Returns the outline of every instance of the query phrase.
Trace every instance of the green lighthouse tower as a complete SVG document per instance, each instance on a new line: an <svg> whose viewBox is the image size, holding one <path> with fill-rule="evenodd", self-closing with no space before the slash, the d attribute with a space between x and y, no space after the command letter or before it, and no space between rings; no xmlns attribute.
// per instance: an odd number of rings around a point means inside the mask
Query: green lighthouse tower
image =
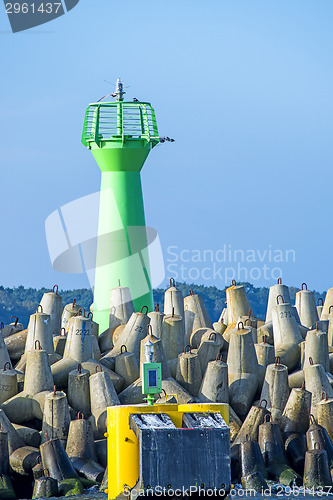
<svg viewBox="0 0 333 500"><path fill-rule="evenodd" d="M118 78L116 90L112 95L117 100L109 102L99 102L90 104L86 110L82 136L82 143L90 149L101 170L101 183L95 277L94 296L94 320L99 324L101 333L109 327L109 310L110 290L120 285L130 288L135 310L140 310L142 306L147 306L149 310L153 310L153 299L148 252L148 244L140 172L149 153L159 142L165 142L158 135L155 113L150 103L136 101L124 101L124 91L123 84Z"/></svg>

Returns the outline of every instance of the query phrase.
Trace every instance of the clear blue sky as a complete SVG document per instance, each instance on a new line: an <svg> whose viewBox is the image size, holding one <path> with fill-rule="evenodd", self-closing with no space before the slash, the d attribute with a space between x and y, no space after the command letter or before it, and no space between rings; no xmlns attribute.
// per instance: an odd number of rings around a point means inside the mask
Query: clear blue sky
<svg viewBox="0 0 333 500"><path fill-rule="evenodd" d="M331 0L207 0L171 0L167 2L127 0L119 3L112 0L80 0L78 6L64 16L38 28L13 35L2 3L0 8L1 78L1 192L0 285L51 286L57 282L61 288L85 287L89 285L85 276L58 273L51 268L43 226L47 216L62 205L99 189L100 172L92 156L80 142L84 111L87 105L113 90L104 80L115 81L119 74L129 86L128 96L150 101L155 106L160 133L175 138L177 142L156 147L150 155L142 173L147 223L158 230L168 267L168 246L177 247L178 266L182 250L218 250L230 245L235 249L295 251L295 258L290 262L274 264L266 262L269 267L281 267L285 284L299 285L305 280L311 289L323 290L333 285L331 261L333 244L332 215L333 29L333 4ZM225 286L223 280L202 278L201 272L195 282ZM253 284L270 286L275 280L261 277ZM257 258L247 266L263 267ZM201 267L205 265L191 262L184 267ZM237 262L217 266L237 267Z"/></svg>

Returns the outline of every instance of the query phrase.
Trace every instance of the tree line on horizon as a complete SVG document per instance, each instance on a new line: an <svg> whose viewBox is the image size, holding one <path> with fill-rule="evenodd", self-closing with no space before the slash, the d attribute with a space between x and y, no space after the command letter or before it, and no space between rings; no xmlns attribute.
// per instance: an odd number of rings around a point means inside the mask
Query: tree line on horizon
<svg viewBox="0 0 333 500"><path fill-rule="evenodd" d="M7 288L0 286L0 323L9 324L11 316L16 316L26 329L30 315L34 313L44 293L52 290L44 288L38 289L21 287ZM218 320L223 308L226 306L226 291L227 287L220 289L214 286L210 286L182 283L176 283L176 285L182 292L184 297L188 295L191 288L195 294L201 294L213 323ZM268 298L269 288L265 287L254 287L250 282L236 283L245 287L254 315L260 319L265 319ZM91 289L74 289L72 290L60 290L59 293L62 297L63 301L63 306L71 302L75 299L77 303L88 312L93 299L93 295ZM161 312L163 311L164 299L164 293L166 289L159 288L154 290L154 302L159 304ZM289 287L292 304L295 300L295 295L299 288L293 287ZM321 292L314 291L316 300L321 297L324 300L326 292Z"/></svg>

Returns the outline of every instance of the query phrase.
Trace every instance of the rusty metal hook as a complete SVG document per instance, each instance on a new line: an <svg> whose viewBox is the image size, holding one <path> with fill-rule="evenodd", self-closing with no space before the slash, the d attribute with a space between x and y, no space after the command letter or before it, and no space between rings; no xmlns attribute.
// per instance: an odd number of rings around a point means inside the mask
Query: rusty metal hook
<svg viewBox="0 0 333 500"><path fill-rule="evenodd" d="M191 346L190 345L186 345L184 348L184 353L185 355L188 351L188 348L190 353L191 353Z"/></svg>
<svg viewBox="0 0 333 500"><path fill-rule="evenodd" d="M56 390L56 385L54 385L53 397L57 396L56 395L57 389Z"/></svg>
<svg viewBox="0 0 333 500"><path fill-rule="evenodd" d="M36 313L43 313L43 309L42 305L38 304L40 305L37 306Z"/></svg>
<svg viewBox="0 0 333 500"><path fill-rule="evenodd" d="M77 419L79 420L81 420L79 419L84 420L84 416L83 412L79 411L77 415Z"/></svg>
<svg viewBox="0 0 333 500"><path fill-rule="evenodd" d="M301 390L304 391L305 391L305 379L302 383Z"/></svg>
<svg viewBox="0 0 333 500"><path fill-rule="evenodd" d="M236 280L233 279L232 282L232 286L236 286Z"/></svg>
<svg viewBox="0 0 333 500"><path fill-rule="evenodd" d="M155 312L159 312L159 304L157 303L155 307Z"/></svg>
<svg viewBox="0 0 333 500"><path fill-rule="evenodd" d="M93 314L90 310L87 315L87 318L91 318L92 322L93 320Z"/></svg>
<svg viewBox="0 0 333 500"><path fill-rule="evenodd" d="M79 373L80 375L82 372L82 364L80 363L78 363L78 367L77 370Z"/></svg>
<svg viewBox="0 0 333 500"><path fill-rule="evenodd" d="M76 316L81 316L85 317L85 310L84 308L80 308L76 314Z"/></svg>
<svg viewBox="0 0 333 500"><path fill-rule="evenodd" d="M173 287L177 286L175 284L175 279L174 278L170 278L170 288Z"/></svg>
<svg viewBox="0 0 333 500"><path fill-rule="evenodd" d="M127 353L128 352L127 349L126 345L121 345L120 352L120 354L123 354L123 347L125 349L124 352Z"/></svg>
<svg viewBox="0 0 333 500"><path fill-rule="evenodd" d="M271 422L271 416L270 414L266 414L264 417L264 422L267 423Z"/></svg>
<svg viewBox="0 0 333 500"><path fill-rule="evenodd" d="M307 285L306 283L302 283L301 288L301 290L304 290L303 286L304 287L305 285L305 290L308 290Z"/></svg>
<svg viewBox="0 0 333 500"><path fill-rule="evenodd" d="M283 299L282 300L282 304L284 304L284 299L282 295L280 293L278 296L277 294L276 301L277 299L277 304L280 305L279 298Z"/></svg>
<svg viewBox="0 0 333 500"><path fill-rule="evenodd" d="M277 284L282 284L282 279L280 276L277 280Z"/></svg>
<svg viewBox="0 0 333 500"><path fill-rule="evenodd" d="M54 285L52 291L54 293L58 294L58 289L59 289L58 285ZM56 288L56 292L55 290Z"/></svg>
<svg viewBox="0 0 333 500"><path fill-rule="evenodd" d="M189 295L191 296L195 295L194 294L192 289L189 289Z"/></svg>
<svg viewBox="0 0 333 500"><path fill-rule="evenodd" d="M242 329L244 329L244 323L241 321L239 321L237 325L237 329L240 330L240 325L242 325Z"/></svg>
<svg viewBox="0 0 333 500"><path fill-rule="evenodd" d="M218 353L216 357L216 361L223 361L223 358L221 353Z"/></svg>
<svg viewBox="0 0 333 500"><path fill-rule="evenodd" d="M35 350L42 350L42 348L39 340L35 340Z"/></svg>
<svg viewBox="0 0 333 500"><path fill-rule="evenodd" d="M172 312L171 317L173 318L175 315L175 309L176 308L172 307Z"/></svg>
<svg viewBox="0 0 333 500"><path fill-rule="evenodd" d="M323 300L320 296L317 300L317 306L319 306L319 301L321 301L321 306L323 306Z"/></svg>
<svg viewBox="0 0 333 500"><path fill-rule="evenodd" d="M153 333L153 332L151 324L148 324L147 327L147 335L151 335L152 337Z"/></svg>
<svg viewBox="0 0 333 500"><path fill-rule="evenodd" d="M250 317L249 317L247 318L246 318L244 322L244 323L246 327L249 321L250 323L251 328L252 326L252 321Z"/></svg>
<svg viewBox="0 0 333 500"><path fill-rule="evenodd" d="M328 400L327 396L327 392L326 391L322 391L322 400L328 401L326 400Z"/></svg>
<svg viewBox="0 0 333 500"><path fill-rule="evenodd" d="M10 323L13 323L14 318L15 319L15 323L14 325L16 328L18 321L18 317L14 316L12 316L10 320Z"/></svg>
<svg viewBox="0 0 333 500"><path fill-rule="evenodd" d="M142 306L140 312L141 313L147 315L148 313L148 307L146 306ZM143 309L146 309L146 313L143 313Z"/></svg>
<svg viewBox="0 0 333 500"><path fill-rule="evenodd" d="M63 326L60 330L60 336L66 336L66 330Z"/></svg>
<svg viewBox="0 0 333 500"><path fill-rule="evenodd" d="M261 338L263 339L263 343L266 344L268 337L269 336L265 335Z"/></svg>
<svg viewBox="0 0 333 500"><path fill-rule="evenodd" d="M6 371L7 370L7 366L8 364L8 369L10 370L12 369L11 364L10 362L6 362L4 365L3 371Z"/></svg>
<svg viewBox="0 0 333 500"><path fill-rule="evenodd" d="M102 372L103 371L101 365L98 364L95 368L95 373ZM99 367L99 371L98 369Z"/></svg>
<svg viewBox="0 0 333 500"><path fill-rule="evenodd" d="M216 337L217 337L215 332L211 332L209 336L209 340L211 340L212 336L215 338L212 340L216 341Z"/></svg>
<svg viewBox="0 0 333 500"><path fill-rule="evenodd" d="M311 366L314 364L312 357L309 357L309 362Z"/></svg>
<svg viewBox="0 0 333 500"><path fill-rule="evenodd" d="M268 403L266 399L261 399L259 403L259 407L267 408ZM263 406L263 403L265 403L265 406Z"/></svg>
<svg viewBox="0 0 333 500"><path fill-rule="evenodd" d="M316 420L313 414L310 414L309 421L310 419L310 424L317 424Z"/></svg>
<svg viewBox="0 0 333 500"><path fill-rule="evenodd" d="M275 357L275 366L280 365L280 356L276 356L278 357Z"/></svg>

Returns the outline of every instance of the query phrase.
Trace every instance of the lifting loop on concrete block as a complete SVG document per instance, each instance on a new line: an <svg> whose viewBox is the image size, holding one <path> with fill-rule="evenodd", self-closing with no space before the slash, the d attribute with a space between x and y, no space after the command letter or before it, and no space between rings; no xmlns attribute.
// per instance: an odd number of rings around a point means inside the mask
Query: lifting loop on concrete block
<svg viewBox="0 0 333 500"><path fill-rule="evenodd" d="M304 391L305 391L305 379L302 383L301 390Z"/></svg>
<svg viewBox="0 0 333 500"><path fill-rule="evenodd" d="M319 330L318 325L319 322L316 322L316 331L318 331Z"/></svg>
<svg viewBox="0 0 333 500"><path fill-rule="evenodd" d="M85 310L84 308L80 308L76 314L75 316L81 316L85 317Z"/></svg>
<svg viewBox="0 0 333 500"><path fill-rule="evenodd" d="M250 317L246 318L246 319L244 323L246 327L249 321L250 323L251 328L252 326L252 321Z"/></svg>
<svg viewBox="0 0 333 500"><path fill-rule="evenodd" d="M140 313L147 315L148 311L148 307L146 306L142 306L140 312ZM146 311L147 312L143 313L143 309L146 309Z"/></svg>
<svg viewBox="0 0 333 500"><path fill-rule="evenodd" d="M126 345L121 345L120 350L120 354L123 354L123 348L125 353L129 352L127 350L127 349Z"/></svg>
<svg viewBox="0 0 333 500"><path fill-rule="evenodd" d="M308 290L307 285L306 283L302 283L301 288L301 290L305 290L303 289ZM305 285L305 289L304 287Z"/></svg>
<svg viewBox="0 0 333 500"><path fill-rule="evenodd" d="M212 340L212 335L213 337L213 341L216 341L216 333L215 332L211 332L211 334L209 336L209 340Z"/></svg>
<svg viewBox="0 0 333 500"><path fill-rule="evenodd" d="M66 330L63 326L60 330L60 336L66 336Z"/></svg>
<svg viewBox="0 0 333 500"><path fill-rule="evenodd" d="M278 306L280 304L279 299L280 297L282 300L282 304L284 304L284 299L282 295L280 294L279 295L278 294L276 298Z"/></svg>
<svg viewBox="0 0 333 500"><path fill-rule="evenodd" d="M42 305L38 304L40 305L37 306L36 313L43 313L43 309Z"/></svg>
<svg viewBox="0 0 333 500"><path fill-rule="evenodd" d="M310 414L309 421L310 419L310 424L317 424L317 423L313 414Z"/></svg>
<svg viewBox="0 0 333 500"><path fill-rule="evenodd" d="M122 280L118 279L118 287L121 287L121 281Z"/></svg>
<svg viewBox="0 0 333 500"><path fill-rule="evenodd" d="M253 312L251 307L248 312L248 318L251 318Z"/></svg>
<svg viewBox="0 0 333 500"><path fill-rule="evenodd" d="M277 284L282 284L282 279L280 276L277 280Z"/></svg>
<svg viewBox="0 0 333 500"><path fill-rule="evenodd" d="M319 302L322 307L323 305L323 300L320 296L317 300L317 306L319 306Z"/></svg>
<svg viewBox="0 0 333 500"><path fill-rule="evenodd" d="M314 444L314 449L317 450L321 450L321 446L320 443L316 442Z"/></svg>
<svg viewBox="0 0 333 500"><path fill-rule="evenodd" d="M82 366L80 362L78 365L78 366L77 370L80 375L82 372Z"/></svg>
<svg viewBox="0 0 333 500"><path fill-rule="evenodd" d="M331 312L332 307L333 309L333 305L330 305L329 310L329 315Z"/></svg>
<svg viewBox="0 0 333 500"><path fill-rule="evenodd" d="M216 356L216 361L223 361L222 354L220 353L219 352Z"/></svg>
<svg viewBox="0 0 333 500"><path fill-rule="evenodd" d="M312 357L309 357L309 362L312 367L314 363Z"/></svg>
<svg viewBox="0 0 333 500"><path fill-rule="evenodd" d="M233 279L232 282L232 286L236 286L236 280Z"/></svg>
<svg viewBox="0 0 333 500"><path fill-rule="evenodd" d="M16 328L18 321L18 317L14 316L12 316L10 320L10 324L11 322L12 324L15 319L15 323L14 325ZM1 323L2 325L4 324L2 323Z"/></svg>
<svg viewBox="0 0 333 500"><path fill-rule="evenodd" d="M88 320L90 318L92 321L93 319L93 314L90 310L88 314L87 315Z"/></svg>
<svg viewBox="0 0 333 500"><path fill-rule="evenodd" d="M251 439L252 441L251 436L249 432L247 435L246 433L246 441L251 441Z"/></svg>
<svg viewBox="0 0 333 500"><path fill-rule="evenodd" d="M96 365L95 372L95 373L102 372L103 371L101 365Z"/></svg>
<svg viewBox="0 0 333 500"><path fill-rule="evenodd" d="M165 399L165 403L167 400L167 394L165 390L165 389L162 388L162 392L160 394L159 392L159 396L161 399L164 395ZM162 397L161 395L162 393Z"/></svg>
<svg viewBox="0 0 333 500"><path fill-rule="evenodd" d="M266 408L267 408L267 406L268 404L266 399L262 399L261 401L260 399L259 406L259 407ZM263 403L265 404L263 407Z"/></svg>
<svg viewBox="0 0 333 500"><path fill-rule="evenodd" d="M36 465L38 465L42 464L41 455L38 455L36 459Z"/></svg>
<svg viewBox="0 0 333 500"><path fill-rule="evenodd" d="M147 335L151 335L152 337L153 333L151 324L148 324L147 327Z"/></svg>
<svg viewBox="0 0 333 500"><path fill-rule="evenodd" d="M44 470L43 468L43 473L44 477L50 477L49 470L45 468Z"/></svg>
<svg viewBox="0 0 333 500"><path fill-rule="evenodd" d="M74 297L72 305L72 308L73 310L76 303L76 299Z"/></svg>
<svg viewBox="0 0 333 500"><path fill-rule="evenodd" d="M191 296L195 295L194 294L192 289L189 289L189 295Z"/></svg>
<svg viewBox="0 0 333 500"><path fill-rule="evenodd" d="M170 278L170 287L175 287L175 279L174 278Z"/></svg>
<svg viewBox="0 0 333 500"><path fill-rule="evenodd" d="M264 417L264 422L267 423L271 422L271 416L270 414L266 414Z"/></svg>
<svg viewBox="0 0 333 500"><path fill-rule="evenodd" d="M156 304L155 308L155 312L159 312L159 304Z"/></svg>
<svg viewBox="0 0 333 500"><path fill-rule="evenodd" d="M84 420L84 416L83 412L79 411L77 415L77 420Z"/></svg>
<svg viewBox="0 0 333 500"><path fill-rule="evenodd" d="M276 357L275 358L275 366L280 365L280 357L278 356Z"/></svg>
<svg viewBox="0 0 333 500"><path fill-rule="evenodd" d="M42 350L42 348L39 340L35 340L35 350Z"/></svg>
<svg viewBox="0 0 333 500"><path fill-rule="evenodd" d="M326 400L328 400L327 396L327 392L326 391L322 391L322 400L328 401Z"/></svg>
<svg viewBox="0 0 333 500"><path fill-rule="evenodd" d="M241 320L239 323L238 321L237 328L239 331L240 329L240 325L242 325L242 331L244 328L244 324Z"/></svg>
<svg viewBox="0 0 333 500"><path fill-rule="evenodd" d="M7 369L11 370L11 366L10 362L6 362L4 365L4 366L3 370L6 371Z"/></svg>
<svg viewBox="0 0 333 500"><path fill-rule="evenodd" d="M54 293L58 294L58 289L59 289L58 285L54 285L52 291Z"/></svg>
<svg viewBox="0 0 333 500"><path fill-rule="evenodd" d="M172 313L171 317L174 317L175 313L175 309L176 308L172 307Z"/></svg>
<svg viewBox="0 0 333 500"><path fill-rule="evenodd" d="M269 336L265 335L261 338L263 339L263 343L266 344L268 337Z"/></svg>
<svg viewBox="0 0 333 500"><path fill-rule="evenodd" d="M53 395L54 398L56 395L57 389L55 384L54 386Z"/></svg>
<svg viewBox="0 0 333 500"><path fill-rule="evenodd" d="M47 432L45 432L45 436L47 441L51 441L50 440L49 436Z"/></svg>
<svg viewBox="0 0 333 500"><path fill-rule="evenodd" d="M192 353L191 352L191 347L190 345L186 345L184 348L184 354L186 354L188 352Z"/></svg>

